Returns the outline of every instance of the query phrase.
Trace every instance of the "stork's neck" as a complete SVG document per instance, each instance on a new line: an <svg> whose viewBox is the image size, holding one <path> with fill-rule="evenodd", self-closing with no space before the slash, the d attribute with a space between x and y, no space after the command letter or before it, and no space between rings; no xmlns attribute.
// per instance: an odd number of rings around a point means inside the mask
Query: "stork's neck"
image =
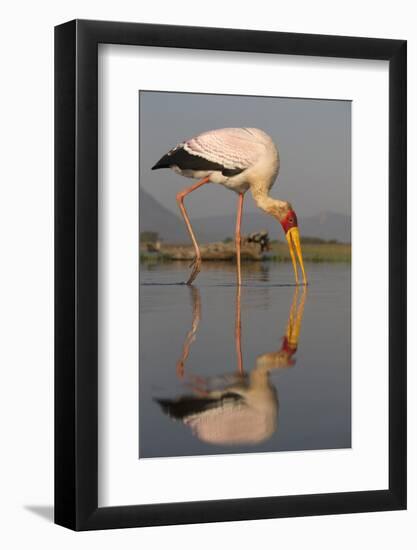
<svg viewBox="0 0 417 550"><path fill-rule="evenodd" d="M277 199L270 197L267 190L262 186L251 186L252 195L258 207L265 211L267 213L275 217L280 221L285 218L291 205L290 206L288 202Z"/></svg>

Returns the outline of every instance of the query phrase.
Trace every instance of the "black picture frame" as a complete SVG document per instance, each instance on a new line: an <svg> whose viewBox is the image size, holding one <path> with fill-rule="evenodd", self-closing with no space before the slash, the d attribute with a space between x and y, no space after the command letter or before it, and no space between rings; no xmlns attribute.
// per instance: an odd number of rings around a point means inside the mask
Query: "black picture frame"
<svg viewBox="0 0 417 550"><path fill-rule="evenodd" d="M406 94L406 40L396 40L209 28L188 27L97 21L74 20L55 27L55 523L76 530L86 530L284 517L395 510L406 509ZM384 490L286 496L112 507L98 507L98 351L97 347L98 319L98 45L103 43L294 55L383 60L389 63L389 488Z"/></svg>

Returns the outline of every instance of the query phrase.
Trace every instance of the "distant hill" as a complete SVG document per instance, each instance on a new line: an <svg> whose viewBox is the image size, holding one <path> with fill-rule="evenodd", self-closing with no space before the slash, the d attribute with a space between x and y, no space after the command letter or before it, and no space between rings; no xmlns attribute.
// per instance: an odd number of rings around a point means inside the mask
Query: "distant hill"
<svg viewBox="0 0 417 550"><path fill-rule="evenodd" d="M299 222L302 235L306 236L322 238L328 240L335 239L341 242L350 243L351 241L351 220L350 216L328 212L324 212L319 215L311 217L302 218Z"/></svg>
<svg viewBox="0 0 417 550"><path fill-rule="evenodd" d="M140 232L149 231L154 231L158 232L160 237L165 241L174 243L187 242L188 234L182 219L181 219L163 206L147 192L140 188L139 197L140 219L139 217L140 228Z"/></svg>
<svg viewBox="0 0 417 550"><path fill-rule="evenodd" d="M165 242L176 243L188 242L189 238L182 219L167 209L141 188L140 193L140 231L156 231ZM328 240L335 239L341 242L351 242L351 222L350 217L339 214L326 212L316 216L299 218L299 222L301 235L307 237L317 237ZM233 237L235 223L234 212L229 216L216 216L196 219L192 219L193 226L200 242L220 241L228 237ZM283 239L283 233L276 221L271 217L259 212L250 212L243 215L242 228L243 233L248 233L264 229L268 231L272 239Z"/></svg>
<svg viewBox="0 0 417 550"><path fill-rule="evenodd" d="M317 237L328 240L335 239L341 242L351 242L351 235L350 218L343 215L332 213L324 213L316 216L298 218L301 235L307 237ZM208 235L210 240L222 240L226 237L232 237L234 232L234 213L230 216L223 216L206 218L202 218L195 220L194 225L196 231L204 232ZM249 233L263 229L268 231L271 239L283 239L284 235L279 225L275 219L260 212L251 212L244 214L242 221L242 233Z"/></svg>

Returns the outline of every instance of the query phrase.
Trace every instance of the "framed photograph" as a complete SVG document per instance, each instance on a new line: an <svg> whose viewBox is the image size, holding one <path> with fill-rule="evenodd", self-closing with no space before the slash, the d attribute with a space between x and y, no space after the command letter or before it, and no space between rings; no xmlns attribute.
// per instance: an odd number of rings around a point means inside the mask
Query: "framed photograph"
<svg viewBox="0 0 417 550"><path fill-rule="evenodd" d="M406 509L406 41L396 40L76 20L55 28L55 295L55 523L76 530L84 530Z"/></svg>

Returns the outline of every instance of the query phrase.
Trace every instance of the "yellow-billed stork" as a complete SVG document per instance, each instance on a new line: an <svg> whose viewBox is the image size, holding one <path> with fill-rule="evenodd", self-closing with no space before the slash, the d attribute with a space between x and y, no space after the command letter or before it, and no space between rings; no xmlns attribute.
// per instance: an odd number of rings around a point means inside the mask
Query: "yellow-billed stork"
<svg viewBox="0 0 417 550"><path fill-rule="evenodd" d="M270 136L260 129L252 128L223 128L202 133L177 145L161 158L151 169L170 168L183 176L200 179L197 183L177 194L177 201L195 249L195 258L192 264L193 268L187 283L191 285L201 268L201 253L184 204L184 198L193 191L208 183L218 183L236 192L239 195L235 235L237 266L237 284L241 286L241 264L240 260L241 224L244 195L249 188L257 206L280 222L285 233L294 269L296 284L299 283L296 254L302 271L303 283L307 284L301 249L297 217L291 203L270 197L269 192L278 175L280 163L278 150Z"/></svg>
<svg viewBox="0 0 417 550"><path fill-rule="evenodd" d="M191 329L187 334L184 344L181 358L177 363L177 376L186 382L187 393L173 399L155 398L165 413L173 419L181 421L190 428L195 436L206 443L221 445L256 444L263 442L275 432L277 425L279 404L277 391L269 376L276 370L290 368L295 364L295 354L297 350L307 293L305 286L299 300L298 287L295 288L293 299L289 314L285 335L280 346L277 350L257 356L254 367L246 375L243 368L241 345L241 290L238 285L236 294L235 317L235 339L238 367L237 374L218 377L204 377L185 372L185 365L190 353L190 348L196 337L201 316L201 298L198 288L192 287L193 317Z"/></svg>

